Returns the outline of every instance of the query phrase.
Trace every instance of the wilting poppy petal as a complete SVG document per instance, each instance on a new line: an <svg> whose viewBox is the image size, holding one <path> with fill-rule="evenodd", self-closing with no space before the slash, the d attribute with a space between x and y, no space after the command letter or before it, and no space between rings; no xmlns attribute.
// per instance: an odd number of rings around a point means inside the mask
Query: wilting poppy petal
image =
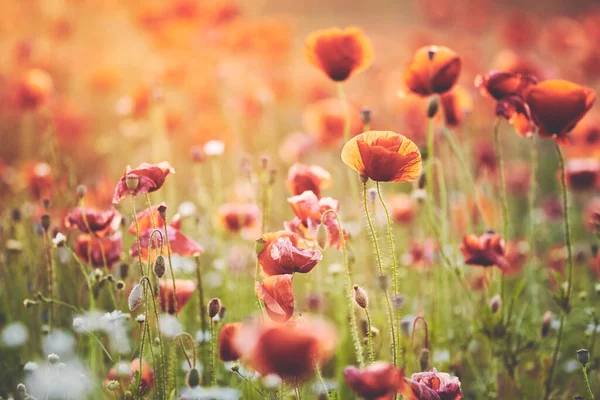
<svg viewBox="0 0 600 400"><path fill-rule="evenodd" d="M537 84L537 79L533 76L501 71L493 71L486 75L478 75L475 79L475 86L480 89L480 90L483 95L491 97L496 100L501 100L509 96L517 95L518 96L523 96L527 89L531 86Z"/></svg>
<svg viewBox="0 0 600 400"><path fill-rule="evenodd" d="M435 399L444 400L461 400L463 396L461 388L461 383L459 379L446 373L440 373L434 368L430 371L426 372L414 373L407 381L410 385L416 400L431 400Z"/></svg>
<svg viewBox="0 0 600 400"><path fill-rule="evenodd" d="M360 397L367 400L386 400L393 399L404 384L404 374L402 370L389 363L379 361L369 365L362 370L355 367L346 367L344 370L344 378L349 387Z"/></svg>
<svg viewBox="0 0 600 400"><path fill-rule="evenodd" d="M242 327L242 323L228 323L222 326L219 338L219 356L221 360L225 362L238 360L242 355L242 354L238 349L235 342L236 340L236 336L239 332Z"/></svg>
<svg viewBox="0 0 600 400"><path fill-rule="evenodd" d="M282 231L274 233L268 233L262 236L265 241L265 247L258 257L261 266L264 273L269 276L274 275L290 274L295 272L304 273L310 272L322 258L321 251L310 249L304 249L297 247L298 241L298 236L289 232Z"/></svg>
<svg viewBox="0 0 600 400"><path fill-rule="evenodd" d="M524 137L530 137L535 131L536 126L533 120L529 107L525 101L519 96L514 95L505 97L496 103L496 115L505 118L514 128L516 133Z"/></svg>
<svg viewBox="0 0 600 400"><path fill-rule="evenodd" d="M374 59L374 52L370 41L361 29L357 27L348 27L343 30L336 28L332 28L313 32L306 39L304 51L304 55L308 62L323 72L331 79L337 82L341 82L369 68Z"/></svg>
<svg viewBox="0 0 600 400"><path fill-rule="evenodd" d="M462 60L454 51L446 47L440 46L427 46L419 49L414 56L404 73L404 82L409 90L414 93L423 96L428 96L435 93L442 94L450 90L454 85L458 79L461 69Z"/></svg>
<svg viewBox="0 0 600 400"><path fill-rule="evenodd" d="M343 148L341 156L343 162L360 174L375 181L390 182L408 182L416 180L420 176L422 166L421 155L417 146L409 139L399 134L389 131L370 131L361 134L349 140Z"/></svg>
<svg viewBox="0 0 600 400"><path fill-rule="evenodd" d="M171 253L186 257L193 256L197 256L203 253L204 249L200 245L172 226L167 226L168 237ZM156 250L159 254L161 247L161 237L158 233L152 234L155 230L151 229L140 234L139 241L142 249L141 254L142 260L147 261L149 256L148 251L149 243L150 249ZM138 257L138 241L136 240L132 245L130 252L131 257ZM167 257L168 253L166 242L162 247L162 255ZM160 231L165 241L166 239L164 226ZM152 244L150 244L150 239L152 237Z"/></svg>
<svg viewBox="0 0 600 400"><path fill-rule="evenodd" d="M264 302L267 313L273 321L282 323L287 321L292 317L294 310L294 296L292 284L292 274L277 275L265 277L261 283L255 282L255 291L260 300Z"/></svg>

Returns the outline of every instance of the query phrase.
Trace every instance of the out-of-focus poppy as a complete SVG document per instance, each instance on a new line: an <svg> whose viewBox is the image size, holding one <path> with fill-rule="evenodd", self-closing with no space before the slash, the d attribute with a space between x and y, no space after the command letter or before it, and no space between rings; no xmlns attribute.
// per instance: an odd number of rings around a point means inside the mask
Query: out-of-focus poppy
<svg viewBox="0 0 600 400"><path fill-rule="evenodd" d="M571 191L581 191L592 190L598 187L600 175L600 160L596 159L581 159L577 158L575 159L571 159L566 162L565 171L565 175L567 186ZM558 173L558 179L560 179L560 170Z"/></svg>
<svg viewBox="0 0 600 400"><path fill-rule="evenodd" d="M411 138L416 144L420 146L426 144L427 136L427 123L428 118L427 114L428 106L428 99L411 93L401 91L396 94L398 104L394 104L394 112L398 117L402 132L407 132L407 136ZM437 113L435 118L441 113ZM434 134L438 133L434 131Z"/></svg>
<svg viewBox="0 0 600 400"><path fill-rule="evenodd" d="M118 229L121 219L120 214L112 208L104 212L88 207L78 207L73 209L65 219L65 226L68 228L76 228L85 233L90 233L96 236L105 236Z"/></svg>
<svg viewBox="0 0 600 400"><path fill-rule="evenodd" d="M531 183L531 165L527 162L514 162L507 165L505 177L507 192L513 195L524 197L529 191Z"/></svg>
<svg viewBox="0 0 600 400"><path fill-rule="evenodd" d="M542 34L543 41L547 48L555 55L573 60L580 60L584 55L588 47L588 39L586 33L582 24L578 21L569 17L561 16L549 19Z"/></svg>
<svg viewBox="0 0 600 400"><path fill-rule="evenodd" d="M452 127L460 126L465 120L468 114L472 111L473 105L472 99L468 91L460 86L457 86L453 89L445 93L440 96L440 103L444 112L444 117L446 125Z"/></svg>
<svg viewBox="0 0 600 400"><path fill-rule="evenodd" d="M321 197L321 190L325 189L331 186L332 182L332 178L330 173L320 166L295 163L289 168L287 180L286 184L292 195L298 195L308 190L313 192L317 197Z"/></svg>
<svg viewBox="0 0 600 400"><path fill-rule="evenodd" d="M583 221L584 225L589 232L594 233L600 233L600 197L594 197L587 202L584 208L583 213Z"/></svg>
<svg viewBox="0 0 600 400"><path fill-rule="evenodd" d="M294 310L294 296L292 282L293 274L286 274L284 275L276 275L265 277L261 283L255 282L255 291L259 299L264 302L267 313L273 321L282 323L287 321L292 317Z"/></svg>
<svg viewBox="0 0 600 400"><path fill-rule="evenodd" d="M338 143L344 136L344 131L346 115L342 102L336 98L330 98L317 101L306 106L303 112L302 117L303 125L307 133L315 137L322 146L329 147ZM361 132L361 123L358 112L349 104L350 109L349 113L350 117L350 135L353 136Z"/></svg>
<svg viewBox="0 0 600 400"><path fill-rule="evenodd" d="M570 140L565 145L564 149L566 152L568 158L600 158L600 114L596 112L589 112L573 129L570 134Z"/></svg>
<svg viewBox="0 0 600 400"><path fill-rule="evenodd" d="M169 163L164 161L154 165L146 163L143 163L135 169L132 170L128 165L123 176L119 181L116 186L113 198L113 203L116 204L120 202L123 198L130 194L134 196L141 194L151 193L160 189L164 183L166 178L170 174L175 173L175 171ZM137 187L133 190L129 190L126 183L128 175L134 175L138 177L139 181Z"/></svg>
<svg viewBox="0 0 600 400"><path fill-rule="evenodd" d="M446 47L440 46L426 46L419 49L414 56L404 73L404 83L411 92L423 96L428 96L434 94L442 94L450 90L455 84L460 74L462 60L454 51Z"/></svg>
<svg viewBox="0 0 600 400"><path fill-rule="evenodd" d="M168 237L170 250L172 254L177 254L184 257L195 256L202 254L204 250L201 246L172 225L167 225L166 230ZM142 260L147 261L150 256L148 250L149 244L151 249L165 256L168 254L167 244L162 245L161 236L158 234L152 234L153 229L150 229L140 234L139 241L142 249L141 254ZM130 254L133 258L138 256L138 243L137 239L132 245ZM159 230L162 232L163 240L166 240L165 227ZM152 243L149 242L152 235ZM162 254L160 251L162 246Z"/></svg>
<svg viewBox="0 0 600 400"><path fill-rule="evenodd" d="M383 361L379 361L369 365L363 369L351 366L344 369L344 378L349 387L360 397L367 400L386 400L393 399L405 384L403 371L392 364Z"/></svg>
<svg viewBox="0 0 600 400"><path fill-rule="evenodd" d="M554 67L551 66L544 62L534 54L524 53L517 53L510 49L505 49L496 54L492 61L492 70L499 71L503 71L518 74L525 76L531 76L535 77L539 80L543 80L548 79L556 74L557 72Z"/></svg>
<svg viewBox="0 0 600 400"><path fill-rule="evenodd" d="M446 400L459 400L463 399L461 387L461 383L458 377L452 376L446 373L440 373L434 368L427 372L421 372L412 374L411 378L406 380L410 388L408 397L415 400L431 400L435 399Z"/></svg>
<svg viewBox="0 0 600 400"><path fill-rule="evenodd" d="M159 283L160 287L160 305L162 312L166 312L170 314L180 313L185 305L196 290L196 285L194 281L187 279L175 279L175 291L174 289L172 280L169 276L164 279L161 279ZM174 293L177 301L177 310L175 309L174 298Z"/></svg>
<svg viewBox="0 0 600 400"><path fill-rule="evenodd" d="M223 362L236 361L243 355L238 349L235 343L237 335L242 327L242 323L226 323L222 328L219 337L219 356Z"/></svg>
<svg viewBox="0 0 600 400"><path fill-rule="evenodd" d="M96 268L101 268L105 266L110 269L114 264L120 260L122 250L123 250L121 233L118 231L107 237L94 237L87 234L80 234L77 238L74 248L75 253L82 261L90 264Z"/></svg>
<svg viewBox="0 0 600 400"><path fill-rule="evenodd" d="M418 148L410 139L391 131L368 131L353 138L344 145L341 156L343 162L360 174L377 182L408 182L416 180L420 176L422 167L421 155Z"/></svg>
<svg viewBox="0 0 600 400"><path fill-rule="evenodd" d="M33 68L26 71L21 78L16 89L16 105L23 110L32 110L41 107L46 103L54 88L54 83L50 74L44 70L37 68Z"/></svg>
<svg viewBox="0 0 600 400"><path fill-rule="evenodd" d="M434 260L434 256L436 248L436 244L434 240L430 239L424 239L426 240L415 241L411 241L409 251L401 256L403 264L418 271L428 270L432 267Z"/></svg>
<svg viewBox="0 0 600 400"><path fill-rule="evenodd" d="M23 169L27 186L32 196L37 200L46 199L50 199L52 194L54 191L54 179L50 165L42 162L32 162L24 165Z"/></svg>
<svg viewBox="0 0 600 400"><path fill-rule="evenodd" d="M559 142L564 142L568 134L592 107L595 101L596 95L595 91L587 87L583 86L564 80L547 80L530 87L527 91L525 99L539 128L538 134L543 137L550 137L555 136Z"/></svg>
<svg viewBox="0 0 600 400"><path fill-rule="evenodd" d="M523 267L529 258L530 256L531 248L528 241L524 239L519 239L511 241L507 242L506 258L508 262L509 268L506 273L510 274L517 273L522 270Z"/></svg>
<svg viewBox="0 0 600 400"><path fill-rule="evenodd" d="M294 211L296 216L293 220L284 222L284 226L286 230L296 233L305 240L312 243L316 242L317 230L321 220L327 231L327 246L341 249L342 242L340 228L337 222L337 219L333 213L328 213L323 217L327 210L339 211L339 202L329 197L324 197L320 199L311 191L308 190L299 195L288 198L288 202ZM344 230L344 238L348 240L347 234Z"/></svg>
<svg viewBox="0 0 600 400"><path fill-rule="evenodd" d="M135 358L128 366L128 374L130 377L130 382L135 382L135 373L140 371L140 366L142 367L141 370L142 375L140 381L141 391L144 392L154 386L154 370L146 361L142 361L138 358ZM122 373L116 365L108 371L106 382L113 380L121 381L122 377L119 373Z"/></svg>
<svg viewBox="0 0 600 400"><path fill-rule="evenodd" d="M321 71L334 81L339 82L345 81L351 77L360 73L370 67L374 59L374 51L370 41L362 29L355 27L348 27L343 30L339 28L333 28L315 31L308 36L305 43L304 51L304 55L308 62Z"/></svg>
<svg viewBox="0 0 600 400"><path fill-rule="evenodd" d="M285 138L279 148L279 154L282 159L288 159L292 161L299 161L313 152L317 141L316 137L312 135L299 132L293 132Z"/></svg>
<svg viewBox="0 0 600 400"><path fill-rule="evenodd" d="M394 195L390 197L388 202L391 214L394 221L399 224L409 224L413 221L416 214L416 207L415 200L409 195L404 193L400 193Z"/></svg>
<svg viewBox="0 0 600 400"><path fill-rule="evenodd" d="M311 271L322 258L320 251L312 249L303 249L298 247L298 235L290 232L282 231L277 232L267 233L261 237L265 242L265 247L258 257L262 270L267 276L289 274L296 272L301 273L306 273Z"/></svg>
<svg viewBox="0 0 600 400"><path fill-rule="evenodd" d="M501 21L500 26L500 35L506 45L512 48L525 48L534 45L537 41L539 29L539 19L533 14L521 11L517 11L504 16Z"/></svg>
<svg viewBox="0 0 600 400"><path fill-rule="evenodd" d="M473 151L474 153L473 157L475 162L476 170L477 177L484 176L487 174L495 175L497 171L497 157L494 145L492 141L486 138L478 141L475 143Z"/></svg>
<svg viewBox="0 0 600 400"><path fill-rule="evenodd" d="M320 366L329 360L335 349L337 343L335 328L325 321L304 317L296 324L282 324L272 325L268 324L244 325L236 338L237 347L244 349L243 358L248 364L262 375L275 374L285 381L290 383L297 384L313 376L315 363Z"/></svg>
<svg viewBox="0 0 600 400"><path fill-rule="evenodd" d="M506 251L504 239L494 232L490 231L485 233L479 237L475 235L466 235L463 239L460 249L465 258L465 264L486 267L492 266L496 266L503 271L507 270L509 267L506 257Z"/></svg>
<svg viewBox="0 0 600 400"><path fill-rule="evenodd" d="M219 221L224 228L231 232L238 232L243 229L255 227L259 219L260 212L258 208L255 204L242 204L228 203L221 206L218 211Z"/></svg>

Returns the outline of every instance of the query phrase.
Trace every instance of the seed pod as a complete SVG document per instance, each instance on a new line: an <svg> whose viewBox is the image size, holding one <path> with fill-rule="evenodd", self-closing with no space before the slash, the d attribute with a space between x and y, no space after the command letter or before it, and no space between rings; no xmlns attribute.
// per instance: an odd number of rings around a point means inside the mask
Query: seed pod
<svg viewBox="0 0 600 400"><path fill-rule="evenodd" d="M419 360L420 370L423 371L427 371L428 369L430 352L428 348L423 348L420 355Z"/></svg>
<svg viewBox="0 0 600 400"><path fill-rule="evenodd" d="M81 198L85 197L86 193L87 193L87 189L86 185L78 185L76 189L77 196L81 199Z"/></svg>
<svg viewBox="0 0 600 400"><path fill-rule="evenodd" d="M257 255L260 255L264 249L266 245L266 241L262 238L260 238L255 241L255 251Z"/></svg>
<svg viewBox="0 0 600 400"><path fill-rule="evenodd" d="M213 318L218 315L221 310L222 306L220 299L216 298L212 298L208 304L207 308L208 314L210 318Z"/></svg>
<svg viewBox="0 0 600 400"><path fill-rule="evenodd" d="M367 183L369 179L366 175L360 174L359 173L359 178L362 183Z"/></svg>
<svg viewBox="0 0 600 400"><path fill-rule="evenodd" d="M163 204L162 204L158 206L157 210L160 216L163 220L163 221L166 220L166 214L167 206Z"/></svg>
<svg viewBox="0 0 600 400"><path fill-rule="evenodd" d="M361 308L366 309L368 306L368 296L366 292L359 285L355 285L353 286L354 290L354 299L355 301Z"/></svg>
<svg viewBox="0 0 600 400"><path fill-rule="evenodd" d="M199 386L200 382L200 376L198 370L194 368L190 370L190 371L187 378L187 383L190 388L193 388Z"/></svg>
<svg viewBox="0 0 600 400"><path fill-rule="evenodd" d="M51 222L50 216L48 214L44 214L41 218L40 223L45 232L47 232L49 229Z"/></svg>
<svg viewBox="0 0 600 400"><path fill-rule="evenodd" d="M163 278L162 277L165 273L166 268L165 264L165 260L163 256L162 255L158 255L154 263L153 267L153 271L155 275L159 278Z"/></svg>
<svg viewBox="0 0 600 400"><path fill-rule="evenodd" d="M117 290L123 290L125 286L125 284L123 280L120 280L116 282L116 286Z"/></svg>
<svg viewBox="0 0 600 400"><path fill-rule="evenodd" d="M326 228L323 224L319 224L316 235L317 243L321 249L325 249L326 246L328 241L328 233Z"/></svg>
<svg viewBox="0 0 600 400"><path fill-rule="evenodd" d="M130 311L132 311L136 309L142 302L143 298L143 289L142 285L138 284L136 284L133 288L128 298L128 304Z"/></svg>
<svg viewBox="0 0 600 400"><path fill-rule="evenodd" d="M590 359L590 355L589 350L585 349L579 349L581 350L577 350L577 357L578 361L583 365L581 366L586 366Z"/></svg>
<svg viewBox="0 0 600 400"><path fill-rule="evenodd" d="M491 310L494 314L498 312L500 309L502 305L502 300L500 295L496 295L492 297L489 302L489 306Z"/></svg>
<svg viewBox="0 0 600 400"><path fill-rule="evenodd" d="M125 179L126 181L126 188L132 192L136 190L138 188L139 184L139 176L135 174L128 174Z"/></svg>

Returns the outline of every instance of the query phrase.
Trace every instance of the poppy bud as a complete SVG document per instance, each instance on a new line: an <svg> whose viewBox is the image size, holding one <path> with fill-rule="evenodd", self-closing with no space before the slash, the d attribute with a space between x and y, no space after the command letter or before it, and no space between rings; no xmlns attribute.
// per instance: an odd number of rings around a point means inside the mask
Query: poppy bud
<svg viewBox="0 0 600 400"><path fill-rule="evenodd" d="M269 157L265 155L264 155L260 157L261 168L266 171L269 165Z"/></svg>
<svg viewBox="0 0 600 400"><path fill-rule="evenodd" d="M432 118L436 115L439 108L439 97L437 96L431 96L428 103L427 114L428 118Z"/></svg>
<svg viewBox="0 0 600 400"><path fill-rule="evenodd" d="M275 183L276 173L276 169L270 169L267 174L267 183L270 187L271 186Z"/></svg>
<svg viewBox="0 0 600 400"><path fill-rule="evenodd" d="M552 319L553 321L553 313L550 311L546 311L543 316L541 331L541 335L544 339L547 336L550 330Z"/></svg>
<svg viewBox="0 0 600 400"><path fill-rule="evenodd" d="M261 238L260 238L255 241L255 251L257 255L260 255L264 249L266 245L266 243L265 239Z"/></svg>
<svg viewBox="0 0 600 400"><path fill-rule="evenodd" d="M76 189L77 196L81 199L81 198L85 197L86 193L87 193L87 189L86 185L78 185Z"/></svg>
<svg viewBox="0 0 600 400"><path fill-rule="evenodd" d="M165 260L163 256L162 255L158 255L154 263L153 267L153 271L154 273L158 278L162 278L164 274L166 269L165 264Z"/></svg>
<svg viewBox="0 0 600 400"><path fill-rule="evenodd" d="M194 163L202 163L206 158L206 157L201 147L197 146L193 146L191 150L191 158Z"/></svg>
<svg viewBox="0 0 600 400"><path fill-rule="evenodd" d="M17 386L17 390L18 392L23 394L27 393L27 391L26 387L23 383L19 383Z"/></svg>
<svg viewBox="0 0 600 400"><path fill-rule="evenodd" d="M194 368L190 370L190 371L187 378L187 383L190 388L193 388L199 386L200 382L200 376L198 370Z"/></svg>
<svg viewBox="0 0 600 400"><path fill-rule="evenodd" d="M368 305L368 296L366 292L358 285L353 285L354 291L354 299L356 302L361 308L366 309Z"/></svg>
<svg viewBox="0 0 600 400"><path fill-rule="evenodd" d="M166 220L166 214L167 206L163 204L161 204L157 209L161 218L164 220Z"/></svg>
<svg viewBox="0 0 600 400"><path fill-rule="evenodd" d="M132 192L134 191L138 188L139 184L139 176L135 174L128 174L125 179L127 189Z"/></svg>
<svg viewBox="0 0 600 400"><path fill-rule="evenodd" d="M590 355L589 350L585 349L579 349L581 350L577 350L577 357L578 361L583 365L581 366L586 366L590 359Z"/></svg>
<svg viewBox="0 0 600 400"><path fill-rule="evenodd" d="M41 222L40 220L41 225L45 232L47 232L50 226L51 220L50 221L50 217L48 214L44 214L41 218Z"/></svg>
<svg viewBox="0 0 600 400"><path fill-rule="evenodd" d="M207 307L208 314L210 318L213 318L218 315L221 310L222 306L220 299L217 298L213 298L209 303Z"/></svg>
<svg viewBox="0 0 600 400"><path fill-rule="evenodd" d="M360 111L361 119L364 125L367 125L371 123L372 117L372 111L370 108L366 107L362 107Z"/></svg>
<svg viewBox="0 0 600 400"><path fill-rule="evenodd" d="M92 272L93 278L97 281L99 281L103 276L103 272L102 270L97 268L98 269L94 269L93 274Z"/></svg>
<svg viewBox="0 0 600 400"><path fill-rule="evenodd" d="M327 243L328 237L328 233L326 228L323 224L319 224L316 235L317 243L321 249L325 249Z"/></svg>
<svg viewBox="0 0 600 400"><path fill-rule="evenodd" d="M234 372L238 372L239 370L239 364L237 363L233 363L231 367L231 370Z"/></svg>
<svg viewBox="0 0 600 400"><path fill-rule="evenodd" d="M423 371L427 371L428 369L430 352L428 348L423 348L421 352L419 359L420 370Z"/></svg>
<svg viewBox="0 0 600 400"><path fill-rule="evenodd" d="M490 299L489 306L491 310L494 314L498 312L500 309L502 305L502 300L500 295L495 295Z"/></svg>
<svg viewBox="0 0 600 400"><path fill-rule="evenodd" d="M143 298L143 289L142 285L138 284L136 284L133 288L128 298L128 304L130 311L132 311L136 309L142 302Z"/></svg>
<svg viewBox="0 0 600 400"><path fill-rule="evenodd" d="M367 183L369 179L367 176L359 173L359 178L362 183Z"/></svg>

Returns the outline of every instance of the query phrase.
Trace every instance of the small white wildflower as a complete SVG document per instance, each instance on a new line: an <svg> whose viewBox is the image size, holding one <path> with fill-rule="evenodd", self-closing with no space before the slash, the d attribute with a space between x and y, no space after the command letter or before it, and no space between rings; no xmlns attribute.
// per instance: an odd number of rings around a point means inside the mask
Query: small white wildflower
<svg viewBox="0 0 600 400"><path fill-rule="evenodd" d="M137 314L136 321L137 323L141 324L145 322L145 315L143 314L139 314L138 316Z"/></svg>
<svg viewBox="0 0 600 400"><path fill-rule="evenodd" d="M179 214L183 217L187 217L195 215L197 213L197 209L196 205L192 202L191 201L188 201L181 203L178 208Z"/></svg>
<svg viewBox="0 0 600 400"><path fill-rule="evenodd" d="M120 362L115 366L116 372L118 377L122 378L129 377L131 373L130 364L125 362Z"/></svg>
<svg viewBox="0 0 600 400"><path fill-rule="evenodd" d="M15 322L7 325L2 331L1 336L0 335L2 344L8 347L17 347L23 345L28 339L28 331L26 327L23 323L19 322Z"/></svg>
<svg viewBox="0 0 600 400"><path fill-rule="evenodd" d="M196 341L201 344L203 343L210 342L211 338L211 336L210 331L203 331L199 330L196 334Z"/></svg>
<svg viewBox="0 0 600 400"><path fill-rule="evenodd" d="M128 304L130 311L134 310L142 303L143 299L143 289L142 285L138 284L136 284L133 288L129 296L128 300Z"/></svg>
<svg viewBox="0 0 600 400"><path fill-rule="evenodd" d="M88 393L95 386L90 382L89 375L89 371L80 363L76 360L70 360L68 364L61 363L60 367L60 371L57 371L58 365L43 365L35 372L30 374L26 377L25 384L27 387L27 392L32 396L39 399L78 399L87 398Z"/></svg>
<svg viewBox="0 0 600 400"><path fill-rule="evenodd" d="M215 140L210 140L204 144L203 149L206 155L209 156L219 156L223 154L225 149L225 145L223 141Z"/></svg>
<svg viewBox="0 0 600 400"><path fill-rule="evenodd" d="M64 331L60 330L54 330L44 337L43 348L44 353L47 354L54 353L68 359L71 354L72 355L74 350L75 344L75 338L70 334Z"/></svg>
<svg viewBox="0 0 600 400"><path fill-rule="evenodd" d="M280 377L274 374L270 374L265 376L261 379L265 387L272 389L280 387L282 383L282 381Z"/></svg>
<svg viewBox="0 0 600 400"><path fill-rule="evenodd" d="M104 322L113 322L121 319L125 319L127 318L127 314L125 314L119 310L115 310L109 313L105 313L102 318L103 323Z"/></svg>
<svg viewBox="0 0 600 400"><path fill-rule="evenodd" d="M32 361L29 361L24 365L23 370L26 372L30 372L28 373L34 372L38 369L38 365L37 363Z"/></svg>
<svg viewBox="0 0 600 400"><path fill-rule="evenodd" d="M60 232L58 232L54 238L52 240L54 246L57 247L61 247L65 244L66 240L66 239L65 235Z"/></svg>
<svg viewBox="0 0 600 400"><path fill-rule="evenodd" d="M120 387L120 383L119 382L115 380L112 380L107 383L107 388L112 391L116 390Z"/></svg>
<svg viewBox="0 0 600 400"><path fill-rule="evenodd" d="M48 355L48 360L50 364L57 364L60 359L60 357L56 354L52 353Z"/></svg>
<svg viewBox="0 0 600 400"><path fill-rule="evenodd" d="M80 317L75 317L73 320L73 328L77 331L83 330L85 329L84 324L84 320Z"/></svg>
<svg viewBox="0 0 600 400"><path fill-rule="evenodd" d="M183 327L175 316L168 314L162 314L160 317L159 327L161 332L164 336L169 338L173 338L180 333L183 332Z"/></svg>

